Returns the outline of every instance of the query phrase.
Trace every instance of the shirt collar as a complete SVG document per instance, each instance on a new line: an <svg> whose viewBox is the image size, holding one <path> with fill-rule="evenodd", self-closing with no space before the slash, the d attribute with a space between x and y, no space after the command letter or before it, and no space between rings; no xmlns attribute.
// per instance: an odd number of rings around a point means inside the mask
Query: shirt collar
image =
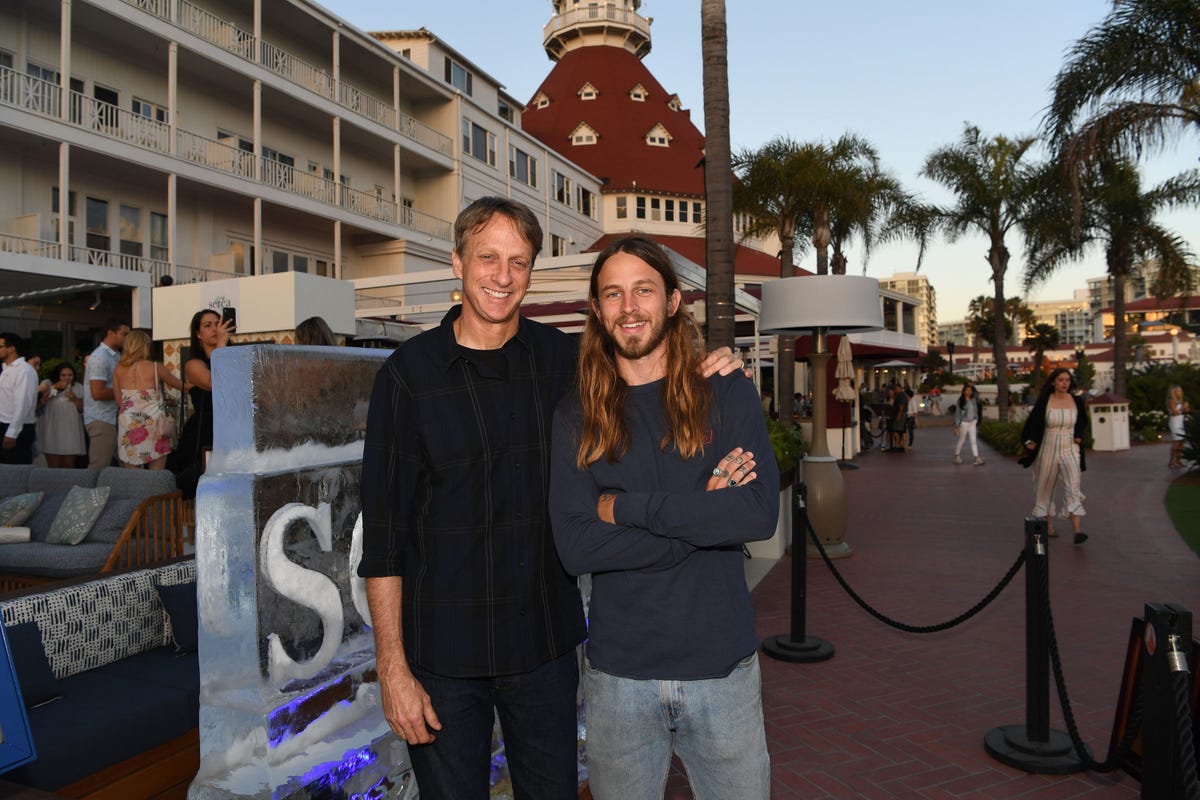
<svg viewBox="0 0 1200 800"><path fill-rule="evenodd" d="M458 359L467 357L467 349L458 343L454 333L453 323L461 316L462 305L456 305L451 307L439 325L439 329L446 345L446 354L445 367L448 371ZM504 346L515 341L527 350L530 349L531 328L529 322L523 317L519 317L518 329L514 335Z"/></svg>

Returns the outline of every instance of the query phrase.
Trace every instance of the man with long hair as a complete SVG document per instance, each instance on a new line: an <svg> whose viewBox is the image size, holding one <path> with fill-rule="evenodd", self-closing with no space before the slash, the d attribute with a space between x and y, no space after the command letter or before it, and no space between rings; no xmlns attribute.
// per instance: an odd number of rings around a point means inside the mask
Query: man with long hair
<svg viewBox="0 0 1200 800"><path fill-rule="evenodd" d="M655 242L636 236L614 241L599 254L591 274L588 317L582 339L577 389L557 408L554 425L550 511L559 557L570 574L593 574L584 675L590 787L597 800L661 797L673 750L681 756L697 797L768 798L770 770L763 725L760 676L752 607L743 572L742 544L771 537L778 517L779 477L756 390L740 376L702 378L697 368L703 355L700 333L683 305L678 280L665 252Z"/></svg>
<svg viewBox="0 0 1200 800"><path fill-rule="evenodd" d="M537 218L525 205L490 196L473 202L456 218L452 265L462 284L462 303L451 308L439 326L404 342L381 368L373 389L364 444L362 479L363 553L358 573L366 579L384 713L392 729L407 742L422 800L484 800L488 797L493 719L500 719L515 798L555 800L577 797L577 646L586 634L577 581L564 570L555 553L547 512L553 410L574 381L577 347L565 333L519 316L544 235ZM725 350L712 365L733 372L741 363Z"/></svg>

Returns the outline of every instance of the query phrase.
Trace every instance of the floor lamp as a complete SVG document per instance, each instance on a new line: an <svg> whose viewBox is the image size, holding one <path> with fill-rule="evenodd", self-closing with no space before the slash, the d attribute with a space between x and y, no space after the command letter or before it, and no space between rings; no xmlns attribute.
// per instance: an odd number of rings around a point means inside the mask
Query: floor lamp
<svg viewBox="0 0 1200 800"><path fill-rule="evenodd" d="M827 408L831 396L827 388L827 365L832 356L826 346L827 335L881 330L884 326L877 279L862 276L827 275L785 278L762 284L760 331L790 336L813 333L813 348L809 358L813 376L813 439L809 453L803 460L803 480L807 484L808 514L814 529L831 558L849 556L853 550L844 540L846 509L844 483L835 457L830 454L827 438ZM797 555L798 542L793 541L793 560Z"/></svg>

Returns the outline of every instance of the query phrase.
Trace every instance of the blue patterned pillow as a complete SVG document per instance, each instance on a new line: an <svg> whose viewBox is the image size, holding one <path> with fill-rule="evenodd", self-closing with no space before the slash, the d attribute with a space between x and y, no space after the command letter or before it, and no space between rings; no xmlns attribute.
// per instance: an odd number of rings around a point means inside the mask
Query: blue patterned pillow
<svg viewBox="0 0 1200 800"><path fill-rule="evenodd" d="M46 539L47 543L74 545L83 541L102 512L110 492L110 486L91 488L76 486L70 489L54 519Z"/></svg>
<svg viewBox="0 0 1200 800"><path fill-rule="evenodd" d="M0 527L15 527L23 525L43 500L44 492L32 492L13 496L0 500Z"/></svg>

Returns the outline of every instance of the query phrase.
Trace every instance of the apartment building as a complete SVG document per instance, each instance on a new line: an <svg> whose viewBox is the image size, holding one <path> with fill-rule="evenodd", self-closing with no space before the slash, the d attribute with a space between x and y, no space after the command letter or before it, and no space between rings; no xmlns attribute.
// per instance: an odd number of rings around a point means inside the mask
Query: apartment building
<svg viewBox="0 0 1200 800"><path fill-rule="evenodd" d="M916 331L923 349L939 346L940 340L937 316L936 291L927 276L912 272L894 273L891 277L879 278L881 288L889 289L919 301L915 309L916 319Z"/></svg>
<svg viewBox="0 0 1200 800"><path fill-rule="evenodd" d="M377 39L312 3L291 0L11 0L0 5L0 172L10 189L0 199L0 322L24 334L58 334L60 355L70 355L109 312L130 317L134 325L150 327L152 286L292 271L356 282L359 314L381 313L426 324L449 305L452 220L465 203L485 194L513 195L539 212L546 235L543 251L598 239L600 220L555 192L556 175L569 178L574 191L600 192L598 180L520 131L519 105L490 77L431 35L412 39L408 57L393 47L402 37ZM410 283L414 272L446 270L444 283Z"/></svg>
<svg viewBox="0 0 1200 800"><path fill-rule="evenodd" d="M1052 325L1058 330L1061 346L1083 344L1091 340L1091 315L1087 290L1077 290L1075 300L1035 301L1026 303L1034 317L1035 324L1042 323Z"/></svg>

